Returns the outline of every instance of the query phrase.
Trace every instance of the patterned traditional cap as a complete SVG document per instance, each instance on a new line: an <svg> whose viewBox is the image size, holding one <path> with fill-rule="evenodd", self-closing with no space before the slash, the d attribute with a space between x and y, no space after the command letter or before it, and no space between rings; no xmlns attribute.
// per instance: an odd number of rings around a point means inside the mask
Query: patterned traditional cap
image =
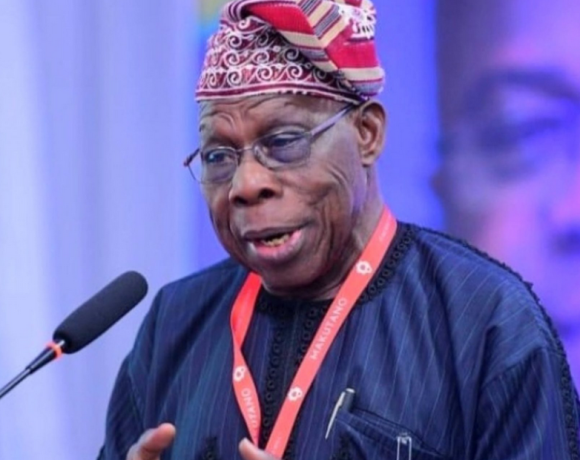
<svg viewBox="0 0 580 460"><path fill-rule="evenodd" d="M221 16L219 30L210 38L202 72L196 92L197 101L272 93L286 93L307 94L355 103L366 100L378 94L382 89L384 81L384 72L379 63L374 42L376 13L370 0L234 0L225 5Z"/></svg>

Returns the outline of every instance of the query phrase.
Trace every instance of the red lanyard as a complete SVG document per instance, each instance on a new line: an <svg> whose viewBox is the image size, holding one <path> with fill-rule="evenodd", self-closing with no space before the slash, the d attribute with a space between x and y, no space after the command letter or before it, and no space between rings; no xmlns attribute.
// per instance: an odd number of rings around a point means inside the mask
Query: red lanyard
<svg viewBox="0 0 580 460"><path fill-rule="evenodd" d="M396 221L391 213L385 208L378 224L371 238L329 308L294 378L281 409L266 447L266 451L278 458L282 458L298 414L304 400L319 369L337 334L361 294L378 268L394 236L396 229ZM235 301L231 315L231 324L234 350L233 385L237 400L253 442L258 445L261 422L261 411L257 391L251 374L241 350L250 324L261 283L260 277L254 273L250 273Z"/></svg>

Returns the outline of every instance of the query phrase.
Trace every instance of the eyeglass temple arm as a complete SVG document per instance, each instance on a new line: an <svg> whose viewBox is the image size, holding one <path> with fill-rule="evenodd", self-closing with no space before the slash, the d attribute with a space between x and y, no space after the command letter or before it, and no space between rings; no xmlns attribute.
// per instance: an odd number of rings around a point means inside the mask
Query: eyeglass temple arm
<svg viewBox="0 0 580 460"><path fill-rule="evenodd" d="M183 163L184 168L185 167L189 167L191 164L195 156L198 154L199 150L200 149L197 149L186 157Z"/></svg>
<svg viewBox="0 0 580 460"><path fill-rule="evenodd" d="M356 106L352 104L349 104L336 114L326 121L309 132L313 136L319 134L333 126L337 121L345 115L351 110L355 108Z"/></svg>

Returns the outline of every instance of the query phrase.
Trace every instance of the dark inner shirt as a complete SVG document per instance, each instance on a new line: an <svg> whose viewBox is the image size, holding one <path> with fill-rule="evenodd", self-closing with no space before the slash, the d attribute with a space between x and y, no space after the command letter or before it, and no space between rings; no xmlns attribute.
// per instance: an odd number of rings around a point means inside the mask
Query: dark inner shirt
<svg viewBox="0 0 580 460"><path fill-rule="evenodd" d="M277 417L293 379L331 303L331 300L305 300L281 298L262 290L258 299L255 312L250 328L255 328L258 316L266 319L270 326L272 333L268 344L269 352L265 380L258 386L264 389L259 395L262 414L259 447L265 448ZM294 458L292 446L293 437L292 435L284 459Z"/></svg>

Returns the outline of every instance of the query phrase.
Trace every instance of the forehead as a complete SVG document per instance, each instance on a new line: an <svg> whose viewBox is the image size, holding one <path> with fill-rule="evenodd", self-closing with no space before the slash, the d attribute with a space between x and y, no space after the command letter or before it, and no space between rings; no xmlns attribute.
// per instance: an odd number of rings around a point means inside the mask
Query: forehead
<svg viewBox="0 0 580 460"><path fill-rule="evenodd" d="M216 100L201 102L199 106L200 120L200 124L203 125L214 119L222 117L226 118L240 116L256 119L262 118L267 119L287 112L290 113L297 111L302 112L319 111L338 103L324 98L319 98L310 96L294 95L266 95L264 96L256 96L242 97L234 99Z"/></svg>
<svg viewBox="0 0 580 460"><path fill-rule="evenodd" d="M497 74L518 72L529 74L533 81L535 73L543 74L547 72L560 75L562 81L580 91L580 29L580 2L575 0L480 0L473 2L465 2L457 0L441 0L438 12L438 36L441 107L444 122L459 116L459 107L463 104L466 93L472 91L484 79L492 78Z"/></svg>

